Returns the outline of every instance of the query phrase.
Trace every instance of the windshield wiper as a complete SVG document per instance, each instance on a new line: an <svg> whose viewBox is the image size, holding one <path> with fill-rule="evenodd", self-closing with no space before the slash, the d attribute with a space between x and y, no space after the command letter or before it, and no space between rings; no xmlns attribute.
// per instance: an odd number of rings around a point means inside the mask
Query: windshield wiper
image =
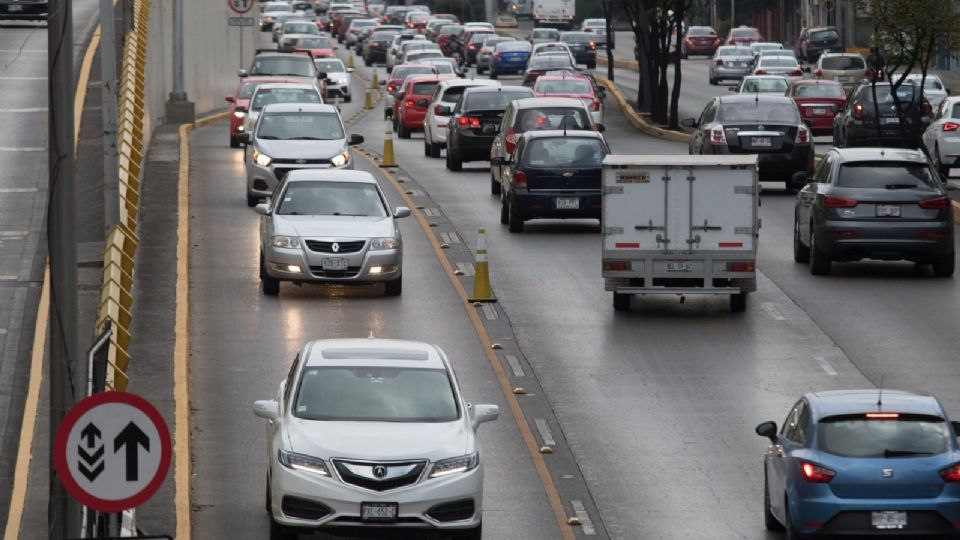
<svg viewBox="0 0 960 540"><path fill-rule="evenodd" d="M299 136L297 137L291 137L284 140L327 140L319 137L307 136Z"/></svg>
<svg viewBox="0 0 960 540"><path fill-rule="evenodd" d="M889 190L905 189L909 189L919 187L919 184L888 184L884 187Z"/></svg>
<svg viewBox="0 0 960 540"><path fill-rule="evenodd" d="M896 450L884 449L884 457L899 457L914 456L933 455L933 452L926 452L907 450Z"/></svg>
<svg viewBox="0 0 960 540"><path fill-rule="evenodd" d="M256 138L270 140L280 140L280 138L276 136L270 135L260 135Z"/></svg>
<svg viewBox="0 0 960 540"><path fill-rule="evenodd" d="M369 217L368 215L364 214L349 214L343 213L335 212L331 215L337 216L356 217Z"/></svg>
<svg viewBox="0 0 960 540"><path fill-rule="evenodd" d="M304 215L303 213L297 212L293 211L295 212L278 212L278 215L286 215L295 216Z"/></svg>

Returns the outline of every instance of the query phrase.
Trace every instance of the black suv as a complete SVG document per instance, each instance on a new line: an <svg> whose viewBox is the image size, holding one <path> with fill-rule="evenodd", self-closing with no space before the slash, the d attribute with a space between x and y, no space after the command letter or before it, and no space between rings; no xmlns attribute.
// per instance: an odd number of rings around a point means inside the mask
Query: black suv
<svg viewBox="0 0 960 540"><path fill-rule="evenodd" d="M596 69L597 55L596 34L584 32L562 32L560 35L560 42L566 43L577 64L581 64L585 65L590 69Z"/></svg>
<svg viewBox="0 0 960 540"><path fill-rule="evenodd" d="M452 110L442 106L438 114L451 116L447 128L446 168L452 171L460 171L464 161L487 161L490 157L492 143L499 131L505 109L511 101L535 97L532 89L518 86L498 86L494 87L474 87L466 89Z"/></svg>
<svg viewBox="0 0 960 540"><path fill-rule="evenodd" d="M699 119L686 119L681 123L686 127L695 128L689 147L689 154L759 154L759 169L760 179L766 181L784 181L788 189L799 189L813 172L815 154L811 131L803 121L792 97L756 94L742 94L714 98L707 104Z"/></svg>
<svg viewBox="0 0 960 540"><path fill-rule="evenodd" d="M873 93L870 83L864 82L849 95L843 110L834 117L833 136L835 145L839 147L878 146L889 146L907 148L919 148L922 133L930 123L932 118L932 106L921 94L920 88L906 82L897 89L896 95L900 103L900 114L898 114L891 85L887 83L876 83L877 104L873 100ZM882 138L878 133L877 109L879 109L879 128Z"/></svg>

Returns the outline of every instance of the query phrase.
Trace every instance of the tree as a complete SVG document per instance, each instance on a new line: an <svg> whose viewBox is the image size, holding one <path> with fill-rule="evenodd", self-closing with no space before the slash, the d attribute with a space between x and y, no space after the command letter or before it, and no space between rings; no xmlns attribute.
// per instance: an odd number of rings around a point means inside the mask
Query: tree
<svg viewBox="0 0 960 540"><path fill-rule="evenodd" d="M613 82L615 73L614 66L613 44L614 42L614 31L612 19L613 15L613 0L600 0L605 24L606 38L607 72L607 79Z"/></svg>

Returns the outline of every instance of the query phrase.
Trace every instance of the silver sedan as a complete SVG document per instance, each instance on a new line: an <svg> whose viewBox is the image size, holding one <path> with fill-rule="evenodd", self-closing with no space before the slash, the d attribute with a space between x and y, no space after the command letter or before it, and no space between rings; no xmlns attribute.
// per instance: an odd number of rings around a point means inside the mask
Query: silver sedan
<svg viewBox="0 0 960 540"><path fill-rule="evenodd" d="M737 79L738 80L751 73L751 65L753 58L750 49L746 47L730 46L720 46L714 56L709 69L709 81L711 85L717 85L719 81L727 79Z"/></svg>

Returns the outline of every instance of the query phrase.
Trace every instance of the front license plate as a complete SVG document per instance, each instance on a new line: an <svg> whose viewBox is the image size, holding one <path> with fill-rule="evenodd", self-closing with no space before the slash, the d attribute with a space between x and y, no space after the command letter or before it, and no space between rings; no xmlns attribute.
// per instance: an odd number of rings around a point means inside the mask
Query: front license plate
<svg viewBox="0 0 960 540"><path fill-rule="evenodd" d="M901 214L901 209L900 205L877 205L876 210L876 215L879 217L899 217Z"/></svg>
<svg viewBox="0 0 960 540"><path fill-rule="evenodd" d="M578 210L580 206L579 203L580 202L579 198L559 198L555 199L555 209L562 210Z"/></svg>
<svg viewBox="0 0 960 540"><path fill-rule="evenodd" d="M770 137L753 137L751 141L752 146L757 147L772 147L772 142Z"/></svg>
<svg viewBox="0 0 960 540"><path fill-rule="evenodd" d="M904 529L907 525L907 513L899 511L879 511L877 512L872 512L872 526L876 529L883 529L887 530L892 529Z"/></svg>
<svg viewBox="0 0 960 540"><path fill-rule="evenodd" d="M839 82L844 83L850 82L850 77L844 76L840 76L835 79Z"/></svg>
<svg viewBox="0 0 960 540"><path fill-rule="evenodd" d="M361 520L367 522L393 522L397 521L398 513L398 503L377 503L363 502L361 505Z"/></svg>
<svg viewBox="0 0 960 540"><path fill-rule="evenodd" d="M342 271L348 269L348 262L346 258L325 258L321 260L321 265L324 270L331 271Z"/></svg>
<svg viewBox="0 0 960 540"><path fill-rule="evenodd" d="M676 262L666 262L666 268L668 272L689 272L693 271L693 263L691 262L676 261Z"/></svg>

